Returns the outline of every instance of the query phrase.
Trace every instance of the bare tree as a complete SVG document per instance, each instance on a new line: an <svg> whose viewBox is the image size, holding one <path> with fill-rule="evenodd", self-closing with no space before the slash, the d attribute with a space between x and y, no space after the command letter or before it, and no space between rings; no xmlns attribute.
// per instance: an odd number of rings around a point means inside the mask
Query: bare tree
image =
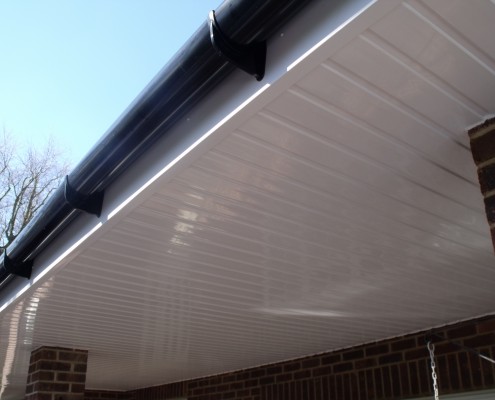
<svg viewBox="0 0 495 400"><path fill-rule="evenodd" d="M40 149L30 147L21 151L10 135L3 131L0 146L0 255L4 252L8 245L13 242L22 230L45 203L51 194L58 186L61 180L68 171L68 166L66 162L61 160L60 154L52 140L48 141L44 147Z"/></svg>

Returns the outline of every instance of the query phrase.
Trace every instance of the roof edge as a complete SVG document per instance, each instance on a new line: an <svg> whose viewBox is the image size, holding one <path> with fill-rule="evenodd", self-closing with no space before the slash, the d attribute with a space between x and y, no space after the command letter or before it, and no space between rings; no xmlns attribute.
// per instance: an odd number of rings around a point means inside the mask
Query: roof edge
<svg viewBox="0 0 495 400"><path fill-rule="evenodd" d="M9 256L0 262L0 293L13 279L17 268L25 269L64 229L83 213L84 207L79 202L97 197L102 198L104 191L159 139L165 136L172 126L176 123L235 69L231 58L220 52L210 35L210 24L206 20L193 35L147 86L68 176L65 181L54 193L42 209L6 250L3 256ZM215 13L216 21L224 36L234 43L247 44L264 41L312 0L225 0ZM68 200L67 192L78 195L77 202Z"/></svg>

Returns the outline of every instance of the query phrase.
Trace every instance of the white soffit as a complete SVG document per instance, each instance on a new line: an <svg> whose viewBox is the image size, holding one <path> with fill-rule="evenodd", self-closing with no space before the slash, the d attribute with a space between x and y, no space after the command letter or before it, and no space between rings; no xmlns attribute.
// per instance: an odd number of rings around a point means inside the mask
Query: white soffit
<svg viewBox="0 0 495 400"><path fill-rule="evenodd" d="M219 121L229 110L221 100L229 92L238 100L256 94L171 165L161 147L154 150L119 182L106 203L107 220L102 219L84 241L2 311L0 325L0 352L3 392L20 394L24 387L30 350L45 345L90 349L87 388L123 390L213 374L367 342L494 312L495 258L465 129L495 113L495 6L493 2L452 0L396 2L378 1L351 20L356 2L334 7L330 15L326 2L317 2L270 44L267 77L263 82L244 84L238 93L231 92L237 82L247 82L240 72L208 100L223 104L215 116ZM175 131L199 138L209 130L185 121ZM162 144L181 153L180 140ZM137 171L148 162L154 166L147 172ZM307 53L308 45L322 41Z"/></svg>

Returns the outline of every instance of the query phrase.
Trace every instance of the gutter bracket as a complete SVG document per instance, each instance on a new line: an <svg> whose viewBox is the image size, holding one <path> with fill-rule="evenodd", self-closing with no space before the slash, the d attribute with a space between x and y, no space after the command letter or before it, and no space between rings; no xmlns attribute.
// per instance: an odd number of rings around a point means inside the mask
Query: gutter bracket
<svg viewBox="0 0 495 400"><path fill-rule="evenodd" d="M30 279L32 271L33 264L33 260L29 260L24 262L16 262L9 258L7 255L6 249L3 254L3 266L6 271L11 274Z"/></svg>
<svg viewBox="0 0 495 400"><path fill-rule="evenodd" d="M237 67L242 70L255 77L258 82L263 79L265 72L267 46L266 41L259 42L255 42L248 44L241 44L233 41L224 34L218 25L214 10L209 12L208 20L210 33L210 37L212 45L218 52Z"/></svg>
<svg viewBox="0 0 495 400"><path fill-rule="evenodd" d="M89 195L85 195L79 192L72 187L69 182L69 178L70 177L66 176L64 188L64 197L67 203L75 209L83 211L100 217L102 209L104 193L103 191L96 192Z"/></svg>

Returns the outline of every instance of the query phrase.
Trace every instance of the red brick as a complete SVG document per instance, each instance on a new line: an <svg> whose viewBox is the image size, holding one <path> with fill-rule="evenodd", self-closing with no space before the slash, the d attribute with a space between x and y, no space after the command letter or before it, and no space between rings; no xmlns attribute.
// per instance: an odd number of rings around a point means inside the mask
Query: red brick
<svg viewBox="0 0 495 400"><path fill-rule="evenodd" d="M209 383L207 379L203 379L199 381L197 381L198 388L199 387L203 387L208 386Z"/></svg>
<svg viewBox="0 0 495 400"><path fill-rule="evenodd" d="M34 391L41 392L69 392L70 387L68 383L43 382L42 382L38 382L34 384Z"/></svg>
<svg viewBox="0 0 495 400"><path fill-rule="evenodd" d="M373 377L373 370L369 369L364 372L365 388L365 392L364 390L366 400L373 400L376 398Z"/></svg>
<svg viewBox="0 0 495 400"><path fill-rule="evenodd" d="M389 345L387 344L378 344L380 345L375 345L368 347L366 347L365 352L366 352L366 356L378 355L388 353L389 351Z"/></svg>
<svg viewBox="0 0 495 400"><path fill-rule="evenodd" d="M486 131L491 130L492 126L495 128L495 117L494 117L486 119L483 123L482 123L472 128L468 131L468 134L470 138L471 139L480 132L483 131L488 130Z"/></svg>
<svg viewBox="0 0 495 400"><path fill-rule="evenodd" d="M203 395L205 392L205 388L194 388L196 389L192 390L193 395L195 396L199 395Z"/></svg>
<svg viewBox="0 0 495 400"><path fill-rule="evenodd" d="M450 338L451 339L455 339L469 336L477 334L476 329L476 325L474 324L468 324L466 325L452 328L447 331L446 337Z"/></svg>
<svg viewBox="0 0 495 400"><path fill-rule="evenodd" d="M330 375L332 371L332 367L330 366L323 366L325 367L320 367L315 369L312 371L312 375L315 377L327 375Z"/></svg>
<svg viewBox="0 0 495 400"><path fill-rule="evenodd" d="M30 377L31 382L40 381L40 380L45 381L51 381L55 380L55 376L54 372L50 371L37 371L32 373Z"/></svg>
<svg viewBox="0 0 495 400"><path fill-rule="evenodd" d="M402 393L401 387L399 366L395 365L391 365L393 366L390 366L391 380L392 389L393 397L396 398L400 398Z"/></svg>
<svg viewBox="0 0 495 400"><path fill-rule="evenodd" d="M283 382L289 381L293 379L293 377L292 373L287 373L285 374L284 374L276 376L276 383Z"/></svg>
<svg viewBox="0 0 495 400"><path fill-rule="evenodd" d="M237 390L244 389L244 382L242 381L237 382L237 381L229 384L229 390Z"/></svg>
<svg viewBox="0 0 495 400"><path fill-rule="evenodd" d="M411 395L417 395L421 393L419 389L419 379L417 363L415 362L410 362L407 364L409 373L409 378L411 390Z"/></svg>
<svg viewBox="0 0 495 400"><path fill-rule="evenodd" d="M457 355L457 358L459 366L461 372L460 376L461 380L461 384L462 388L467 389L472 387L471 376L469 372L470 370L470 366L468 357L467 353L463 352L462 352Z"/></svg>
<svg viewBox="0 0 495 400"><path fill-rule="evenodd" d="M249 394L249 390L247 389L246 389L236 392L236 394L238 397L242 397L250 395Z"/></svg>
<svg viewBox="0 0 495 400"><path fill-rule="evenodd" d="M28 371L29 375L30 374L37 370L37 364L35 363L31 363L33 364L30 364Z"/></svg>
<svg viewBox="0 0 495 400"><path fill-rule="evenodd" d="M284 372L289 372L301 369L301 364L300 362L296 362L294 363L289 363L284 365L283 368Z"/></svg>
<svg viewBox="0 0 495 400"><path fill-rule="evenodd" d="M266 373L265 369L261 368L257 368L259 369L254 369L250 371L249 376L250 374L250 378L254 378L261 377L266 375Z"/></svg>
<svg viewBox="0 0 495 400"><path fill-rule="evenodd" d="M88 358L88 353L84 351L59 351L58 358L61 361L68 361L82 363L86 363Z"/></svg>
<svg viewBox="0 0 495 400"><path fill-rule="evenodd" d="M478 178L480 186L481 191L483 195L495 189L495 163L493 164L489 164L478 168Z"/></svg>
<svg viewBox="0 0 495 400"><path fill-rule="evenodd" d="M420 393L430 393L432 386L430 381L431 377L430 361L425 359L417 361ZM438 369L437 372L438 374Z"/></svg>
<svg viewBox="0 0 495 400"><path fill-rule="evenodd" d="M313 380L315 393L315 400L325 400L327 399L323 397L322 388L322 379L318 378L317 378ZM287 398L288 396L284 397Z"/></svg>
<svg viewBox="0 0 495 400"><path fill-rule="evenodd" d="M396 363L402 361L402 353L389 353L391 354L384 355L379 357L379 364L382 365L392 363Z"/></svg>
<svg viewBox="0 0 495 400"><path fill-rule="evenodd" d="M429 355L428 351L425 346L424 348L420 348L408 351L405 352L404 356L405 360L412 360L416 359L425 358Z"/></svg>
<svg viewBox="0 0 495 400"><path fill-rule="evenodd" d="M343 354L343 360L345 361L358 359L364 357L364 351L361 349L357 350L356 350L345 352Z"/></svg>
<svg viewBox="0 0 495 400"><path fill-rule="evenodd" d="M477 348L475 347L489 346L495 344L495 333L486 333L488 334L479 335L475 337L467 339L464 340L464 345L468 347Z"/></svg>
<svg viewBox="0 0 495 400"><path fill-rule="evenodd" d="M366 373L363 371L359 371L358 374L357 381L358 393L362 393L364 395L366 392L367 394L366 379ZM354 398L358 398L359 400L359 394L358 396L354 396Z"/></svg>
<svg viewBox="0 0 495 400"><path fill-rule="evenodd" d="M236 378L234 374L228 374L222 377L222 382L224 383L228 383L233 382L237 379ZM189 388L193 388L197 386L197 382L191 382L188 386Z"/></svg>
<svg viewBox="0 0 495 400"><path fill-rule="evenodd" d="M297 380L308 378L311 376L311 371L309 370L303 370L294 373L294 379Z"/></svg>
<svg viewBox="0 0 495 400"><path fill-rule="evenodd" d="M400 381L402 393L405 396L409 396L411 392L410 391L410 385L409 374L407 366L405 363L403 363L399 365L399 371Z"/></svg>
<svg viewBox="0 0 495 400"><path fill-rule="evenodd" d="M36 364L36 369L39 370L62 371L70 371L71 367L71 364L66 362L39 360Z"/></svg>
<svg viewBox="0 0 495 400"><path fill-rule="evenodd" d="M477 331L480 333L491 333L495 332L495 318L493 318L491 319L485 320L478 323L477 326Z"/></svg>
<svg viewBox="0 0 495 400"><path fill-rule="evenodd" d="M217 392L217 388L214 386L210 387L208 387L204 389L204 393L206 394L210 394L215 393Z"/></svg>
<svg viewBox="0 0 495 400"><path fill-rule="evenodd" d="M383 389L385 396L385 398L391 398L392 396L392 383L390 369L389 367L383 367L382 369L381 367L381 372L383 385Z"/></svg>
<svg viewBox="0 0 495 400"><path fill-rule="evenodd" d="M495 383L495 371L493 366L494 365L489 362L485 360L482 360L480 364L481 366L484 385L486 387L490 387L494 385ZM480 353L489 357L491 356L490 352L488 348L482 348L484 349L480 349Z"/></svg>
<svg viewBox="0 0 495 400"><path fill-rule="evenodd" d="M244 372L236 374L236 381L244 381L250 378L250 376L249 372ZM209 381L208 383L209 385L216 384Z"/></svg>
<svg viewBox="0 0 495 400"><path fill-rule="evenodd" d="M405 339L394 342L391 343L391 350L394 351L399 351L414 348L416 347L416 340L413 338L407 338L409 339Z"/></svg>
<svg viewBox="0 0 495 400"><path fill-rule="evenodd" d="M484 201L486 215L488 220L489 224L495 223L495 194L490 195L492 196L486 197L485 197L483 201ZM493 178L495 182L495 174Z"/></svg>
<svg viewBox="0 0 495 400"><path fill-rule="evenodd" d="M333 371L336 373L342 372L349 371L353 369L353 365L352 362L342 362L344 363L337 364L333 366Z"/></svg>
<svg viewBox="0 0 495 400"><path fill-rule="evenodd" d="M455 353L459 351L459 346L452 342L442 342L444 343L439 343L435 344L435 353L438 354L442 354Z"/></svg>
<svg viewBox="0 0 495 400"><path fill-rule="evenodd" d="M245 382L245 386L246 388L251 387L257 386L259 381L257 380L259 379L250 379Z"/></svg>
<svg viewBox="0 0 495 400"><path fill-rule="evenodd" d="M250 394L253 396L261 394L261 389L258 387L254 387L256 388L251 388L250 390Z"/></svg>
<svg viewBox="0 0 495 400"><path fill-rule="evenodd" d="M333 364L342 361L342 358L340 353L335 353L337 354L332 354L327 356L323 356L321 359L321 363L322 365Z"/></svg>
<svg viewBox="0 0 495 400"><path fill-rule="evenodd" d="M26 387L26 394L29 394L34 392L34 385L32 384L28 384Z"/></svg>
<svg viewBox="0 0 495 400"><path fill-rule="evenodd" d="M477 165L490 159L495 157L495 128L493 119L486 121L479 126L470 130L469 132L471 149L476 166ZM481 129L485 129L488 128L487 132L480 136L476 137L476 133L481 131ZM490 130L490 125L492 125Z"/></svg>
<svg viewBox="0 0 495 400"><path fill-rule="evenodd" d="M267 375L271 375L278 374L282 372L282 367L279 365L275 366L269 367L265 370L267 371Z"/></svg>
<svg viewBox="0 0 495 400"><path fill-rule="evenodd" d="M217 385L221 383L221 377L219 376L216 376L209 378L209 384L212 385ZM244 372L240 374L239 373L238 378L244 379L248 379L249 377L249 372Z"/></svg>
<svg viewBox="0 0 495 400"><path fill-rule="evenodd" d="M374 381L376 393L377 398L382 398L384 393L383 389L383 385L381 372L382 371L378 368L373 371L373 373Z"/></svg>
<svg viewBox="0 0 495 400"><path fill-rule="evenodd" d="M84 396L84 400L94 399L103 400L122 399L127 398L127 393L125 392L120 391L94 390L85 390Z"/></svg>
<svg viewBox="0 0 495 400"><path fill-rule="evenodd" d="M58 381L69 382L73 382L78 383L85 382L86 378L86 374L68 373L58 372L56 375L56 380Z"/></svg>
<svg viewBox="0 0 495 400"><path fill-rule="evenodd" d="M350 374L348 375L350 388L351 395L350 399L358 399L360 394L359 390L358 381L358 375L356 374Z"/></svg>
<svg viewBox="0 0 495 400"><path fill-rule="evenodd" d="M330 398L337 398L337 382L336 375L331 375L329 378L329 385L331 396Z"/></svg>
<svg viewBox="0 0 495 400"><path fill-rule="evenodd" d="M481 369L481 359L476 355L469 353L468 352L468 356L470 364L470 369L473 386L477 388L481 388L483 384Z"/></svg>
<svg viewBox="0 0 495 400"><path fill-rule="evenodd" d="M474 161L477 166L485 162L492 160L495 156L495 141L493 138L493 134L488 134L483 137L481 137L471 142L471 147Z"/></svg>
<svg viewBox="0 0 495 400"><path fill-rule="evenodd" d="M260 385L269 385L274 383L275 381L275 380L274 376L270 376L268 377L264 377L259 379Z"/></svg>
<svg viewBox="0 0 495 400"><path fill-rule="evenodd" d="M37 350L34 351L31 356L31 362L35 362L41 360L56 360L57 356L57 350L50 348L42 347Z"/></svg>
<svg viewBox="0 0 495 400"><path fill-rule="evenodd" d="M438 379L439 390L444 393L450 390L450 381L448 367L447 358L444 356L436 356L436 371ZM431 365L428 360L427 366L428 370L431 375Z"/></svg>
<svg viewBox="0 0 495 400"><path fill-rule="evenodd" d="M303 382L303 385L307 385L305 387L305 393L307 393L307 398L310 399L314 399L315 397L314 390L314 386L312 381Z"/></svg>
<svg viewBox="0 0 495 400"><path fill-rule="evenodd" d="M84 393L85 389L85 384L73 383L71 383L71 393Z"/></svg>
<svg viewBox="0 0 495 400"><path fill-rule="evenodd" d="M377 365L377 359L375 358L367 358L363 359L354 361L354 366L356 370L364 369L372 367Z"/></svg>
<svg viewBox="0 0 495 400"><path fill-rule="evenodd" d="M73 372L79 372L86 373L87 369L87 365L86 363L82 364L76 363L77 364L73 364L73 369L72 367Z"/></svg>
<svg viewBox="0 0 495 400"><path fill-rule="evenodd" d="M312 368L320 365L320 358L318 357L314 357L316 358L310 358L303 361L302 362L302 368Z"/></svg>
<svg viewBox="0 0 495 400"><path fill-rule="evenodd" d="M26 400L53 400L51 394L41 393L34 393L26 397Z"/></svg>
<svg viewBox="0 0 495 400"><path fill-rule="evenodd" d="M454 391L458 391L461 389L458 364L456 355L454 354L450 354L452 355L447 356L447 360L449 376L449 380L451 384L451 386Z"/></svg>
<svg viewBox="0 0 495 400"><path fill-rule="evenodd" d="M325 378L322 379L322 395L323 399L328 399L332 398L330 396L329 379L325 377Z"/></svg>

